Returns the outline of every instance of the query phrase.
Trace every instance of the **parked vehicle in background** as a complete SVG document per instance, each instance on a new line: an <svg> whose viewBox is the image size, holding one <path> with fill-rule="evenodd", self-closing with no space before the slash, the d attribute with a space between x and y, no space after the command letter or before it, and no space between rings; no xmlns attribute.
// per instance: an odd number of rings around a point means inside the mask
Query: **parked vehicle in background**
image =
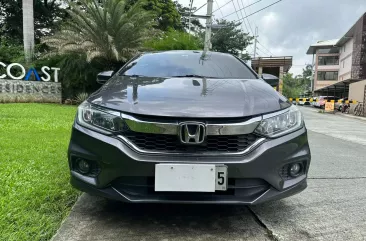
<svg viewBox="0 0 366 241"><path fill-rule="evenodd" d="M341 109L341 112L347 114L349 113L350 108L350 104L349 103L345 103L345 105L344 103Z"/></svg>
<svg viewBox="0 0 366 241"><path fill-rule="evenodd" d="M310 100L309 102L310 98L302 98L300 102L299 100L299 105L310 105Z"/></svg>
<svg viewBox="0 0 366 241"><path fill-rule="evenodd" d="M339 97L329 96L320 96L317 101L315 105L313 106L324 109L325 108L325 104L328 100L332 100L336 101L340 98Z"/></svg>
<svg viewBox="0 0 366 241"><path fill-rule="evenodd" d="M316 101L317 103L317 98L319 97L313 97L312 99L314 100L310 103L312 107L313 106L314 108Z"/></svg>
<svg viewBox="0 0 366 241"><path fill-rule="evenodd" d="M347 103L343 103L348 100L348 97L345 98L339 99L335 104L335 105L334 109L338 111L342 111L343 106Z"/></svg>

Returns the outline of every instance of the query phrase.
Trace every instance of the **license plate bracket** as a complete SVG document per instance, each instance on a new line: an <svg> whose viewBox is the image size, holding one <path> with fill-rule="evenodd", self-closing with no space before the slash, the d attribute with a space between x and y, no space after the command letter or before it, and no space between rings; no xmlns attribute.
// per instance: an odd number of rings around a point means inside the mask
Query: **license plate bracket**
<svg viewBox="0 0 366 241"><path fill-rule="evenodd" d="M178 192L214 192L217 190L223 191L227 189L227 166L223 165L205 164L157 164L155 167L155 191Z"/></svg>

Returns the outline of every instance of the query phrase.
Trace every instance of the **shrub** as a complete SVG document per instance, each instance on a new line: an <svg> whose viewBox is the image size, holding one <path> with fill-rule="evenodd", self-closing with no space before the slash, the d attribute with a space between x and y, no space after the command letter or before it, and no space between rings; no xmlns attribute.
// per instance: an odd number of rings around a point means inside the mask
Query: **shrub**
<svg viewBox="0 0 366 241"><path fill-rule="evenodd" d="M79 93L77 96L76 96L74 101L76 104L80 104L86 100L89 96L89 94L84 92Z"/></svg>
<svg viewBox="0 0 366 241"><path fill-rule="evenodd" d="M24 59L23 46L21 45L14 44L7 40L3 38L0 41L0 61L5 63L20 62L24 61Z"/></svg>
<svg viewBox="0 0 366 241"><path fill-rule="evenodd" d="M153 38L145 42L145 48L152 50L195 50L202 49L203 45L203 44L199 38L185 32L177 31L168 31L170 32L166 32L161 36Z"/></svg>

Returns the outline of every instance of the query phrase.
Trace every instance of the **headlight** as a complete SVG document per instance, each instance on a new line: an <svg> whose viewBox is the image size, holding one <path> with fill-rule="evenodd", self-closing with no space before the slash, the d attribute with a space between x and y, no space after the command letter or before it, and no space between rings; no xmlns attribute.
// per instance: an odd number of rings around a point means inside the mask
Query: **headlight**
<svg viewBox="0 0 366 241"><path fill-rule="evenodd" d="M266 116L262 117L264 118L256 129L256 133L266 136L271 137L277 137L294 131L299 129L303 127L303 118L301 113L295 106L291 106L287 111L278 115L266 117Z"/></svg>
<svg viewBox="0 0 366 241"><path fill-rule="evenodd" d="M124 121L121 117L121 114L118 112L109 111L104 109L95 107L87 102L83 102L78 108L77 120L79 124L90 128L100 130L100 129L112 132L118 132L122 131L126 129L126 125Z"/></svg>

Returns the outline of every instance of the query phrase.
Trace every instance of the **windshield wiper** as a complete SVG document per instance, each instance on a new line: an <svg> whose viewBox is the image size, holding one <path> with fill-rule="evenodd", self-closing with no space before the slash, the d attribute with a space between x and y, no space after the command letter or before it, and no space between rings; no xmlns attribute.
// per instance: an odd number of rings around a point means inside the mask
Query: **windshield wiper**
<svg viewBox="0 0 366 241"><path fill-rule="evenodd" d="M188 75L183 75L171 76L174 77L189 77L204 78L215 78L217 77L204 76L192 74L186 74Z"/></svg>

